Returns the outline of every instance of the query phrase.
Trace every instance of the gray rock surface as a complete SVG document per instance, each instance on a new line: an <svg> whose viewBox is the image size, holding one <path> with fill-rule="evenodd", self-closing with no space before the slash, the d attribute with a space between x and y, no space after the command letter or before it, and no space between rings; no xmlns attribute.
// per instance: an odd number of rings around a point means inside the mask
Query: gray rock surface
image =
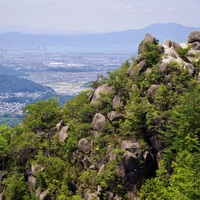
<svg viewBox="0 0 200 200"><path fill-rule="evenodd" d="M88 140L84 138L80 139L82 140L79 140L78 144L78 148L82 153L87 154L91 151L91 145L89 141L88 143Z"/></svg>
<svg viewBox="0 0 200 200"><path fill-rule="evenodd" d="M157 44L157 42L156 38L155 38L150 34L146 34L144 39L140 44L138 50L138 55L139 55L144 51L145 45L145 44L149 42L153 44Z"/></svg>
<svg viewBox="0 0 200 200"><path fill-rule="evenodd" d="M200 42L200 31L194 31L190 33L188 37L188 43Z"/></svg>
<svg viewBox="0 0 200 200"><path fill-rule="evenodd" d="M96 113L94 116L92 123L93 130L98 131L103 131L104 127L106 121L104 116L100 113Z"/></svg>
<svg viewBox="0 0 200 200"><path fill-rule="evenodd" d="M200 42L195 42L191 44L193 50L200 50Z"/></svg>
<svg viewBox="0 0 200 200"><path fill-rule="evenodd" d="M113 91L113 87L108 84L103 84L97 88L94 92L91 102L92 103L98 102L99 97L100 99L101 94L107 94L112 92Z"/></svg>
<svg viewBox="0 0 200 200"><path fill-rule="evenodd" d="M68 128L68 125L63 127L62 128L58 134L59 143L60 142L64 142L68 136L67 132Z"/></svg>
<svg viewBox="0 0 200 200"><path fill-rule="evenodd" d="M152 85L151 85L147 92L147 96L152 100L154 100L155 94L158 89L159 89L160 85L156 85L154 84Z"/></svg>
<svg viewBox="0 0 200 200"><path fill-rule="evenodd" d="M115 95L113 99L112 105L113 109L115 109L120 106L124 104L123 103L119 96L117 95Z"/></svg>
<svg viewBox="0 0 200 200"><path fill-rule="evenodd" d="M116 111L112 111L107 114L108 119L112 122L115 121L124 120L124 115Z"/></svg>
<svg viewBox="0 0 200 200"><path fill-rule="evenodd" d="M139 143L134 141L127 140L123 140L121 144L121 148L122 148L127 151L134 152L135 152L141 149L141 147Z"/></svg>
<svg viewBox="0 0 200 200"><path fill-rule="evenodd" d="M130 152L126 151L123 157L123 163L126 171L133 171L139 168L140 164L139 160L135 154Z"/></svg>
<svg viewBox="0 0 200 200"><path fill-rule="evenodd" d="M36 187L36 180L35 176L32 175L28 177L28 184L31 192L34 192L36 188L35 185Z"/></svg>
<svg viewBox="0 0 200 200"><path fill-rule="evenodd" d="M163 42L163 46L168 48L181 49L182 49L181 45L178 43L174 42L170 40L166 40Z"/></svg>

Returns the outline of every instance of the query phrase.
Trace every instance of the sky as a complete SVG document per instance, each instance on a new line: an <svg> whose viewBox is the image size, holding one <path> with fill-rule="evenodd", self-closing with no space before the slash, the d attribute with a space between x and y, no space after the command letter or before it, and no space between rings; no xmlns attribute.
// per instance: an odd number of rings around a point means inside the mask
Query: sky
<svg viewBox="0 0 200 200"><path fill-rule="evenodd" d="M126 30L133 29L139 29L155 23L178 23L187 26L196 27L200 27L200 0L0 0L0 25L24 26L53 29L57 30L74 31L97 32L105 32Z"/></svg>

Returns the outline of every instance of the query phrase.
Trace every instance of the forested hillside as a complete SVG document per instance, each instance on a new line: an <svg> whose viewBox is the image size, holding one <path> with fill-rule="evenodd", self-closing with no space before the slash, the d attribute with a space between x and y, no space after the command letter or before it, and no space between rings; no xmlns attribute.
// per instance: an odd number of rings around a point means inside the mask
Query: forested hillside
<svg viewBox="0 0 200 200"><path fill-rule="evenodd" d="M36 92L44 92L50 90L48 91L53 91L53 89L49 87L46 87L32 81L16 77L17 76L13 76L4 74L0 74L0 93L11 92L31 92L29 93Z"/></svg>
<svg viewBox="0 0 200 200"><path fill-rule="evenodd" d="M200 199L200 109L200 32L192 32L188 37L187 42L181 45L168 39L161 46L157 39L148 34L141 43L138 50L138 57L124 62L120 69L112 72L106 78L100 77L91 85L93 90L84 91L73 99L66 102L64 106L60 107L55 99L40 101L32 105L27 106L24 110L25 118L23 122L14 128L10 128L4 125L0 127L0 187L1 199L12 200L28 200L32 199L49 200L112 200L148 200L179 199L183 200Z"/></svg>

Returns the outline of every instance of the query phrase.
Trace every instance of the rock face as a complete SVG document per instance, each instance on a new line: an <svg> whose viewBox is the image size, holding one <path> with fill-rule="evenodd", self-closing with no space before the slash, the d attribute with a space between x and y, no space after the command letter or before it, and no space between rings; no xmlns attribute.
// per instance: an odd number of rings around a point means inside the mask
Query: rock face
<svg viewBox="0 0 200 200"><path fill-rule="evenodd" d="M40 200L50 200L51 199L49 195L48 196L48 191L44 191L40 194L39 199Z"/></svg>
<svg viewBox="0 0 200 200"><path fill-rule="evenodd" d="M121 146L124 150L131 152L136 152L141 150L141 147L139 143L134 141L127 140L123 140L125 141L122 141Z"/></svg>
<svg viewBox="0 0 200 200"><path fill-rule="evenodd" d="M87 154L91 151L91 145L88 141L87 139L83 138L80 140L79 139L78 146L79 149L82 153Z"/></svg>
<svg viewBox="0 0 200 200"><path fill-rule="evenodd" d="M200 42L195 42L191 44L193 50L200 50Z"/></svg>
<svg viewBox="0 0 200 200"><path fill-rule="evenodd" d="M68 136L67 132L68 128L68 124L67 126L64 126L60 131L58 134L59 143L60 142L64 142L65 140Z"/></svg>
<svg viewBox="0 0 200 200"><path fill-rule="evenodd" d="M59 131L61 130L63 126L62 125L62 119L60 122L56 124L56 128L58 132Z"/></svg>
<svg viewBox="0 0 200 200"><path fill-rule="evenodd" d="M139 55L144 51L145 45L145 44L149 42L153 44L157 44L157 41L155 37L154 37L150 34L146 34L144 39L140 44L138 50L138 55Z"/></svg>
<svg viewBox="0 0 200 200"><path fill-rule="evenodd" d="M190 33L188 37L188 43L200 42L200 31L194 31Z"/></svg>
<svg viewBox="0 0 200 200"><path fill-rule="evenodd" d="M104 116L100 113L96 113L93 119L92 124L93 130L99 131L103 131L104 127L106 121Z"/></svg>
<svg viewBox="0 0 200 200"><path fill-rule="evenodd" d="M108 119L112 122L115 121L124 120L124 115L120 113L115 111L112 111L108 113L107 115Z"/></svg>
<svg viewBox="0 0 200 200"><path fill-rule="evenodd" d="M28 184L31 192L34 192L36 188L35 185L36 187L36 180L35 176L32 175L28 177Z"/></svg>
<svg viewBox="0 0 200 200"><path fill-rule="evenodd" d="M193 50L200 50L200 31L193 31L195 32L191 32L188 37L188 42L192 47Z"/></svg>
<svg viewBox="0 0 200 200"><path fill-rule="evenodd" d="M92 98L91 103L99 102L98 101L98 100L102 93L103 94L107 94L113 91L113 87L108 84L103 84L97 88L94 93Z"/></svg>
<svg viewBox="0 0 200 200"><path fill-rule="evenodd" d="M177 43L170 40L165 40L163 44L163 45L166 49L166 46L168 48L181 49L183 48L180 46L181 45Z"/></svg>
<svg viewBox="0 0 200 200"><path fill-rule="evenodd" d="M155 95L157 90L159 89L160 85L151 85L147 92L147 96L150 98L147 98L151 101L149 102L153 102L154 100Z"/></svg>
<svg viewBox="0 0 200 200"><path fill-rule="evenodd" d="M113 99L112 105L113 107L113 109L115 109L123 104L123 103L118 95L115 95Z"/></svg>
<svg viewBox="0 0 200 200"><path fill-rule="evenodd" d="M99 199L97 194L95 193L91 193L87 191L85 191L84 194L84 200L92 200L97 199L98 200Z"/></svg>
<svg viewBox="0 0 200 200"><path fill-rule="evenodd" d="M127 171L133 171L138 169L140 165L138 157L133 153L127 151L124 155L123 158L123 163L126 170Z"/></svg>

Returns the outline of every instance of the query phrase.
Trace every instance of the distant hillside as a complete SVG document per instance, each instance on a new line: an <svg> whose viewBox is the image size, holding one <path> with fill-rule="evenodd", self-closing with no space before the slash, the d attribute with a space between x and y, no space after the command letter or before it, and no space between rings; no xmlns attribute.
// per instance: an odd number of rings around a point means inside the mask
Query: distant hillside
<svg viewBox="0 0 200 200"><path fill-rule="evenodd" d="M176 41L180 43L185 41L188 35L191 31L200 30L200 27L191 27L183 26L179 24L171 23L166 24L153 24L144 28L136 30L129 30L118 32L114 32L95 34L73 35L40 35L26 34L18 32L0 33L0 45L35 45L33 46L40 45L74 45L72 46L88 45L138 45L140 41L144 38L145 34L148 33L152 34L162 42L166 39L170 38L172 41Z"/></svg>
<svg viewBox="0 0 200 200"><path fill-rule="evenodd" d="M18 78L17 77L3 74L0 74L0 93L11 92L40 92L51 91L55 91L52 88L43 86L39 84L26 79Z"/></svg>

